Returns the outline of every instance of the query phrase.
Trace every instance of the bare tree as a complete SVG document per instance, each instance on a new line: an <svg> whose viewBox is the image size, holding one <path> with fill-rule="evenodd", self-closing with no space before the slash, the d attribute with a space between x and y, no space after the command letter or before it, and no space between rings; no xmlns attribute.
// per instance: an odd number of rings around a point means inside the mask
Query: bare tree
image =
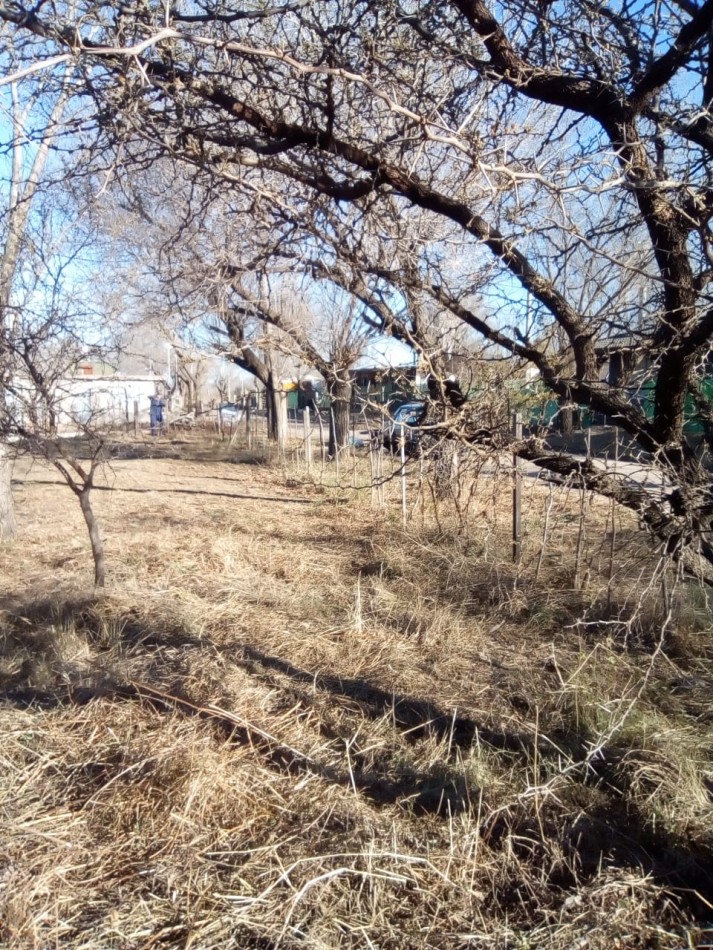
<svg viewBox="0 0 713 950"><path fill-rule="evenodd" d="M230 201L195 182L188 188L175 187L168 201L157 200L156 184L164 179L165 170L155 169L133 182L123 182L116 189L128 200L124 210L130 221L119 233L119 241L133 243L142 268L133 278L136 284L145 273L156 293L151 296L152 321L162 309L165 327L180 313L185 334L200 339L206 325L213 330L216 350L261 382L265 392L269 438L281 442L284 415L280 408L283 376L299 374L301 367L313 367L323 375L330 400L330 456L334 456L348 441L352 387L350 371L377 330L375 324L362 320L358 301L338 282L324 279L326 272L309 267L297 255L306 253L309 231L301 227L299 248L291 241L292 251L279 253L281 219L267 208L257 209L247 194L237 192ZM110 230L116 230L116 214L109 209ZM253 224L247 234L243 223L249 215ZM183 348L173 333L177 354Z"/></svg>
<svg viewBox="0 0 713 950"><path fill-rule="evenodd" d="M220 16L200 5L189 12L149 3L115 19L107 2L51 14L10 1L0 6L0 17L28 38L26 70L50 70L74 61L83 63L102 135L120 145L123 161L146 163L162 153L180 157L222 182L259 194L283 181L278 198L297 212L317 194L329 200L337 221L344 207L386 203L421 209L433 223L445 222L461 236L459 257L451 260L446 243L438 257L419 256L409 281L492 343L534 366L563 404L581 404L618 422L677 485L665 504L574 459L564 460L529 444L517 449L555 470L577 469L590 486L636 509L661 542L690 568L713 582L712 495L709 472L685 437L686 400L705 368L713 330L710 296L713 124L710 112L712 4L658 4L645 8L607 4L550 5L521 0L509 6L507 22L480 0L461 0L405 11L396 5L361 2L344 5L326 1L315 5L251 6ZM650 400L632 398L626 388L601 379L599 352L619 331L636 338L650 368ZM472 308L468 274L491 255L491 295L508 303L506 318L486 319ZM635 274L641 291L635 314L626 296ZM590 257L598 263L589 273L580 266Z"/></svg>
<svg viewBox="0 0 713 950"><path fill-rule="evenodd" d="M286 435L284 428L285 421L280 402L281 382L290 361L284 353L289 347L278 345L278 334L270 332L253 308L245 303L234 299L228 302L224 294L219 294L216 303L216 314L211 327L214 337L215 349L262 385L265 396L268 439L282 445Z"/></svg>
<svg viewBox="0 0 713 950"><path fill-rule="evenodd" d="M5 118L2 127L7 138L0 146L6 157L8 170L0 211L0 332L5 338L5 350L8 334L12 336L14 324L18 317L15 291L26 242L31 241L32 211L40 192L48 185L45 173L50 153L57 139L61 121L68 99L68 72L66 66L57 83L46 82L31 90L31 94L23 97L17 83L11 83L6 90L0 109ZM12 538L17 534L11 488L12 463L5 445L0 439L0 539ZM11 41L0 63L11 70L16 61L14 48ZM9 373L9 366L2 366L3 377ZM8 39L6 28L3 32Z"/></svg>
<svg viewBox="0 0 713 950"><path fill-rule="evenodd" d="M222 292L223 303L220 313L230 336L235 337L238 328L247 317L279 333L268 340L271 347L289 356L298 363L316 369L324 379L330 401L329 454L333 459L348 445L353 388L352 371L356 363L364 354L369 341L374 337L374 327L362 319L354 298L339 291L338 285L326 286L305 277L298 283L277 279L274 288L265 276L256 285L246 275L238 274L231 268L231 275Z"/></svg>
<svg viewBox="0 0 713 950"><path fill-rule="evenodd" d="M66 385L77 366L90 352L87 341L93 339L96 357L103 355L92 293L79 258L93 244L85 216L71 195L57 191L58 183L65 186L71 174L60 155L68 128L72 68L65 65L55 81L45 76L28 88L14 83L3 90L2 110L7 121L0 125L7 137L1 144L6 158L7 175L0 218L0 440L0 537L12 537L16 531L10 484L11 465L18 454L27 452L51 462L77 497L91 540L97 586L104 585L105 573L103 544L90 499L97 471L104 455L104 440L91 413L84 410L78 415ZM11 41L2 55L6 68L16 64L20 53Z"/></svg>
<svg viewBox="0 0 713 950"><path fill-rule="evenodd" d="M91 500L97 474L106 458L105 440L110 419L82 390L82 379L77 377L78 366L90 356L100 360L106 355L102 347L90 352L81 337L83 315L78 300L61 283L57 274L39 267L20 312L3 336L4 376L4 397L0 407L0 430L8 442L12 456L27 453L46 460L58 471L79 502L89 535L94 563L95 586L105 585L105 559L103 542ZM26 260L23 270L26 284L28 268ZM93 312L89 315L92 321L97 317Z"/></svg>

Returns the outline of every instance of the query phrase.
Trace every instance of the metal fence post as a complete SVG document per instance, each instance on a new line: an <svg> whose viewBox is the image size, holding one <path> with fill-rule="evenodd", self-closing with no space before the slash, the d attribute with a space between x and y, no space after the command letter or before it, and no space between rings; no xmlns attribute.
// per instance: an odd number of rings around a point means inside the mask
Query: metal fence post
<svg viewBox="0 0 713 950"><path fill-rule="evenodd" d="M513 452L513 489L512 532L512 547L513 563L520 564L522 548L522 473L520 460L517 454ZM521 413L514 413L512 419L512 433L516 442L521 441L523 433L522 418Z"/></svg>
<svg viewBox="0 0 713 950"><path fill-rule="evenodd" d="M402 522L405 526L407 519L407 494L406 473L405 432L404 425L401 423L399 440L400 450L401 472L402 519Z"/></svg>
<svg viewBox="0 0 713 950"><path fill-rule="evenodd" d="M305 407L303 411L304 451L305 449L305 460L308 473L311 473L312 461L312 438L310 412L309 407Z"/></svg>

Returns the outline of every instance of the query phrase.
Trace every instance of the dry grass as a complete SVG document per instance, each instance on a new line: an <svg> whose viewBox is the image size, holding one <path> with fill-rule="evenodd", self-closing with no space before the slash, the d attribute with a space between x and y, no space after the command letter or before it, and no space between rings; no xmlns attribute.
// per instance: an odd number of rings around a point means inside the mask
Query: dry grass
<svg viewBox="0 0 713 950"><path fill-rule="evenodd" d="M613 560L609 506L533 482L527 487L524 561L517 571L508 559L509 489L506 475L484 475L458 499L415 506L406 529L401 528L397 484L388 487L387 509L371 508L364 471L308 479L301 467L251 464L261 459L207 442L160 446L164 458L116 459L95 502L107 543L109 587L100 597L91 590L88 551L78 506L45 468L17 468L20 541L1 552L0 747L0 946L8 948L437 948L625 948L706 946L713 914L713 720L710 619L704 596L668 578L664 603L660 566L628 519L618 516ZM548 504L548 540L541 545Z"/></svg>

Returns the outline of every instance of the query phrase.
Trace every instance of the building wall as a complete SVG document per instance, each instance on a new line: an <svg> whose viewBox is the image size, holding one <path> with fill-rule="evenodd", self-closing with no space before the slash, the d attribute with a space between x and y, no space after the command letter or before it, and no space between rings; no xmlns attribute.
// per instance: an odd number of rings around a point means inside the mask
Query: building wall
<svg viewBox="0 0 713 950"><path fill-rule="evenodd" d="M65 429L88 425L99 428L120 424L133 419L134 401L138 402L140 420L145 423L149 417L149 398L155 394L157 385L162 381L156 375L136 377L118 376L78 377L62 380L58 387L59 418L58 425Z"/></svg>

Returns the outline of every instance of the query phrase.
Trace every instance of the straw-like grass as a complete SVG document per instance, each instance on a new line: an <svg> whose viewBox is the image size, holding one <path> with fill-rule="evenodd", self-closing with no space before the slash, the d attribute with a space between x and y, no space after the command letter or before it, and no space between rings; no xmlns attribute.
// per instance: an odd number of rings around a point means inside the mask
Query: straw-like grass
<svg viewBox="0 0 713 950"><path fill-rule="evenodd" d="M95 596L80 512L47 469L17 467L20 540L0 552L4 592L0 622L0 946L10 948L440 948L610 948L706 946L706 922L713 920L713 721L710 624L703 595L668 578L629 518L617 516L617 551L610 555L611 511L606 504L534 482L526 488L524 558L518 569L509 561L509 475L482 474L465 505L412 505L406 528L400 525L398 484L387 485L387 509L372 507L364 472L308 476L300 466L265 465L205 441L171 449L184 458L145 458L125 447L105 475L111 490L94 493L110 565L107 591Z"/></svg>

